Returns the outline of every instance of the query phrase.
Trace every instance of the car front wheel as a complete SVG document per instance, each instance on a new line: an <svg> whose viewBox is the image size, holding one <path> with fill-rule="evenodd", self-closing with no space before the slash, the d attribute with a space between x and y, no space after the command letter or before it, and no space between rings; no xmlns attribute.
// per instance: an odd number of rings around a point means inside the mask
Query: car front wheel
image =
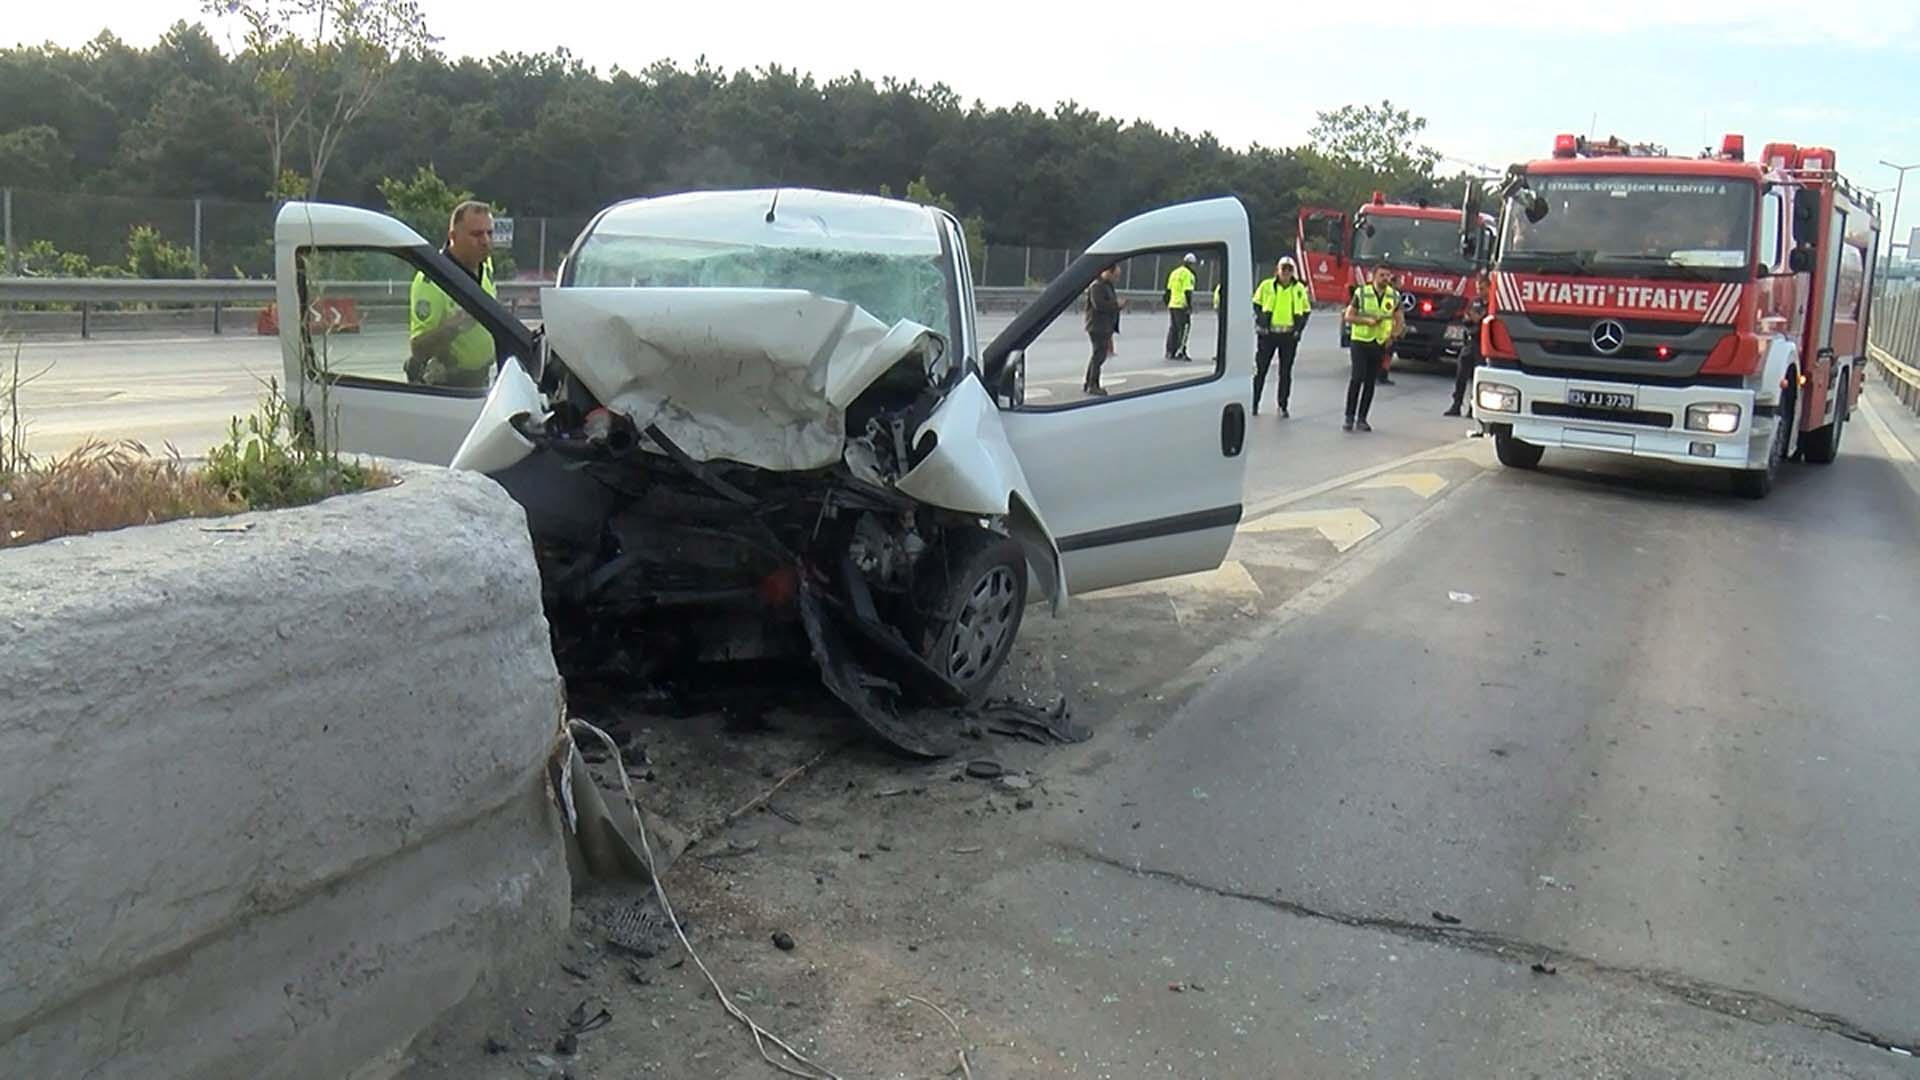
<svg viewBox="0 0 1920 1080"><path fill-rule="evenodd" d="M981 531L957 534L950 542L944 566L933 566L925 576L921 599L925 613L917 644L923 657L975 702L982 698L1010 655L1023 618L1028 580L1025 554L1018 541L993 533Z"/></svg>

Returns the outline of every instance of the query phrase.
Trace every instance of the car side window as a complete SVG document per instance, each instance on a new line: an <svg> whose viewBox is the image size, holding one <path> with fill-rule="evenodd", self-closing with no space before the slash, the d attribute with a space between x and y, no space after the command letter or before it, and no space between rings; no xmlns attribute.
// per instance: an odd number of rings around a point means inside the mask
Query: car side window
<svg viewBox="0 0 1920 1080"><path fill-rule="evenodd" d="M300 285L306 324L302 357L310 377L372 383L425 392L484 395L491 381L501 349L493 333L473 312L437 284L429 274L395 251L310 248L299 253Z"/></svg>
<svg viewBox="0 0 1920 1080"><path fill-rule="evenodd" d="M1096 277L1024 345L1020 410L1039 411L1083 406L1157 392L1216 379L1225 371L1226 318L1252 318L1251 291L1243 286L1224 287L1226 252L1222 246L1133 252L1112 258L1106 289ZM1189 250L1196 257L1192 265L1184 262Z"/></svg>

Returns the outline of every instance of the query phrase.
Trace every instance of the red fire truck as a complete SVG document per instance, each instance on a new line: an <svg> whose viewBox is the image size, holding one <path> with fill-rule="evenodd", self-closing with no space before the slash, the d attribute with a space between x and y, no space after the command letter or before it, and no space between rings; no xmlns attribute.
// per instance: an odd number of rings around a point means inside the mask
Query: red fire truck
<svg viewBox="0 0 1920 1080"><path fill-rule="evenodd" d="M1492 257L1492 297L1480 331L1485 364L1475 372L1472 401L1505 466L1532 468L1547 447L1598 450L1731 470L1737 491L1764 498L1788 458L1831 463L1859 394L1880 225L1878 205L1837 173L1832 150L1770 142L1753 161L1736 133L1696 157L1672 156L1660 147L1556 136L1552 157L1510 167L1498 189L1502 225ZM1477 210L1481 187L1469 184L1466 202ZM1477 237L1460 236L1463 252L1476 248Z"/></svg>
<svg viewBox="0 0 1920 1080"><path fill-rule="evenodd" d="M1401 300L1405 334L1395 345L1396 357L1442 361L1459 353L1469 332L1468 300L1475 266L1462 254L1459 239L1462 217L1459 209L1431 207L1423 200L1415 204L1388 203L1379 191L1352 215L1324 207L1301 208L1297 218L1296 259L1315 303L1345 306L1351 287L1369 279L1375 265L1388 265ZM1479 214L1480 227L1490 243L1494 226L1493 217ZM1342 346L1346 346L1346 325L1341 324Z"/></svg>

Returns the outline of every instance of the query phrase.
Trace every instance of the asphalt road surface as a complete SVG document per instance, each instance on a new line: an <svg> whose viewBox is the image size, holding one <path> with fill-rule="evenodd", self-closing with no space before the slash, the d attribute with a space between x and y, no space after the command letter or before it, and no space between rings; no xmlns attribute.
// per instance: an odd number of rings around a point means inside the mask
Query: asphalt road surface
<svg viewBox="0 0 1920 1080"><path fill-rule="evenodd" d="M1152 925L1174 955L1201 949L1231 958L1222 936L1276 962L1247 981L1283 998L1316 979L1306 957L1359 960L1378 980L1335 979L1367 1006L1346 1013L1344 1038L1319 1038L1311 1074L1461 1075L1912 1075L1912 1060L1860 1055L1832 1032L1909 1047L1920 1044L1920 867L1913 823L1920 818L1920 679L1912 662L1920 627L1920 471L1890 428L1916 431L1883 395L1833 467L1797 466L1766 502L1734 499L1719 476L1553 451L1538 473L1493 469L1450 494L1410 541L1206 686L1127 763L1103 773L1099 803L1061 823L1063 845L1152 881L1123 891L1149 903L1116 921ZM1208 1075L1251 1075L1299 1042L1283 1027L1236 1039L1182 1032L1180 1018L1145 1017L1162 1042L1232 1047ZM1558 969L1562 980L1495 978L1473 959L1516 956ZM1122 889L1082 867L1076 884L1116 896Z"/></svg>

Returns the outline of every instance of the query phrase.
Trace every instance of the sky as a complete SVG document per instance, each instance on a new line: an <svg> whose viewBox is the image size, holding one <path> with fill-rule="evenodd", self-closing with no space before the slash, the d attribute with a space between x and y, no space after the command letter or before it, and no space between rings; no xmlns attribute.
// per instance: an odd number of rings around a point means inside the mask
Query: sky
<svg viewBox="0 0 1920 1080"><path fill-rule="evenodd" d="M1498 168L1549 153L1555 132L1613 135L1691 155L1730 131L1744 134L1751 154L1768 140L1832 147L1842 173L1863 189L1881 189L1884 228L1897 175L1879 161L1920 164L1920 4L1912 0L1624 0L1462 5L1379 0L1363 5L1202 5L974 2L962 4L734 0L712 4L616 4L578 0L419 0L442 51L455 56L565 49L603 74L616 66L634 72L663 57L689 65L699 55L727 70L776 63L826 79L851 72L946 83L968 102L1049 106L1066 99L1108 115L1214 135L1232 146L1304 143L1317 111L1387 98L1429 120L1426 138L1453 166ZM93 0L83 4L16 4L0 29L0 44L81 44L108 27L129 44L149 44L176 19L207 21L192 1ZM1904 196L1898 242L1920 219L1920 195ZM229 28L209 22L222 41ZM1920 190L1920 168L1907 177Z"/></svg>

